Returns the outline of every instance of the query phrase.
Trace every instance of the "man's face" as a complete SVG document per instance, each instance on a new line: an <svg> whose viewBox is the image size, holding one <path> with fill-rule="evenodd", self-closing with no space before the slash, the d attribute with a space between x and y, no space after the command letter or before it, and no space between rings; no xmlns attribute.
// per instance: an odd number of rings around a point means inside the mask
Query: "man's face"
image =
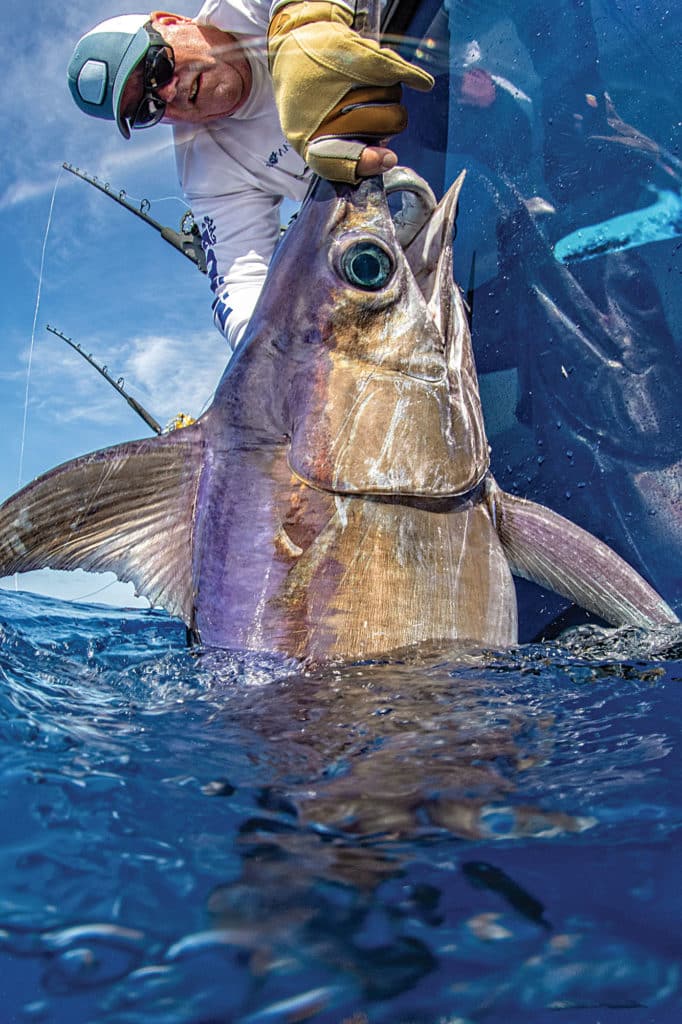
<svg viewBox="0 0 682 1024"><path fill-rule="evenodd" d="M174 73L170 82L155 91L166 103L164 121L198 123L231 115L246 101L251 87L251 67L234 37L212 26L201 26L182 16L155 11L152 16L153 27L173 49L175 61ZM121 108L126 116L132 116L140 103L143 93L143 74L141 66L131 77L124 91Z"/></svg>

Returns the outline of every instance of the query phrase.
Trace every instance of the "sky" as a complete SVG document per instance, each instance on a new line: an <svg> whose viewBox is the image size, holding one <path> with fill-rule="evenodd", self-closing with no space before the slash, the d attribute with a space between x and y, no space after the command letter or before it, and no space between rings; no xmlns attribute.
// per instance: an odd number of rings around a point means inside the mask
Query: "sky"
<svg viewBox="0 0 682 1024"><path fill-rule="evenodd" d="M170 128L163 126L137 133L126 143L112 123L84 116L74 105L66 84L66 68L77 38L97 22L120 12L113 0L30 1L12 6L13 49L3 57L12 96L1 108L3 159L0 168L0 228L4 237L0 345L0 427L4 454L0 462L0 500L54 465L95 449L151 434L147 427L103 379L62 341L46 331L47 323L64 332L110 370L162 425L180 411L197 416L211 396L226 361L227 345L212 323L208 280L149 228L104 195L60 168L64 160L89 172L134 199L150 199L152 217L177 229L185 207L175 171ZM52 573L48 570L2 581L0 586L33 590L75 600L85 597L100 603L134 604L132 587L114 582L112 574ZM173 10L193 16L198 4L174 1Z"/></svg>

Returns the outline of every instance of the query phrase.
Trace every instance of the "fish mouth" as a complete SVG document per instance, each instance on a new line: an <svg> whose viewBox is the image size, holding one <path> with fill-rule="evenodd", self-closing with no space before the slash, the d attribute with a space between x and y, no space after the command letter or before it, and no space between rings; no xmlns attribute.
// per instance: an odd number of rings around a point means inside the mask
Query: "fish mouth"
<svg viewBox="0 0 682 1024"><path fill-rule="evenodd" d="M489 463L474 467L470 474L439 488L434 478L411 484L388 476L381 480L376 474L352 479L306 471L294 464L291 451L287 460L290 472L298 481L313 490L339 498L360 498L380 503L405 505L431 512L447 513L480 503L489 475Z"/></svg>
<svg viewBox="0 0 682 1024"><path fill-rule="evenodd" d="M289 458L288 465L293 477L306 486L320 493L330 495L340 499L359 497L365 500L381 504L406 505L420 510L442 514L458 511L477 505L484 499L490 476L489 464L478 468L476 472L457 489L442 491L413 489L409 488L401 489L390 486L358 486L350 484L346 485L322 482L302 473L293 466Z"/></svg>

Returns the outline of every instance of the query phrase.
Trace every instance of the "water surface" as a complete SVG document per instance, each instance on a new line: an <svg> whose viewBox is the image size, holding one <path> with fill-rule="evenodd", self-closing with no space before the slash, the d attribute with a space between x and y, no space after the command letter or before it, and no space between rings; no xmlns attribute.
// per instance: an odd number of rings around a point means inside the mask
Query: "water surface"
<svg viewBox="0 0 682 1024"><path fill-rule="evenodd" d="M677 1021L680 1011L679 859L682 638L679 628L611 633L585 627L549 644L503 653L428 649L406 652L395 659L308 673L281 659L185 649L183 628L163 614L79 606L17 593L0 595L0 765L3 800L0 918L2 1020L109 1024L312 1021L329 1022L546 1021Z"/></svg>

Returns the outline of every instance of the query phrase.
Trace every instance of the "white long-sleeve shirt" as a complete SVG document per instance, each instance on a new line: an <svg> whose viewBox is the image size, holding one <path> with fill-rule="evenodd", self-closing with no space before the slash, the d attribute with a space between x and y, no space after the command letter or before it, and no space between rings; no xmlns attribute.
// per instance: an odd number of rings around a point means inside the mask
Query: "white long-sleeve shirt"
<svg viewBox="0 0 682 1024"><path fill-rule="evenodd" d="M237 36L251 65L252 87L246 102L233 115L201 124L179 124L174 126L176 160L181 185L200 230L214 302L214 320L233 350L240 341L257 300L280 230L279 208L283 198L302 201L310 182L311 172L285 138L280 125L267 63L266 36L270 13L287 0L206 0L195 20L201 24L209 24ZM340 3L351 11L352 5Z"/></svg>

